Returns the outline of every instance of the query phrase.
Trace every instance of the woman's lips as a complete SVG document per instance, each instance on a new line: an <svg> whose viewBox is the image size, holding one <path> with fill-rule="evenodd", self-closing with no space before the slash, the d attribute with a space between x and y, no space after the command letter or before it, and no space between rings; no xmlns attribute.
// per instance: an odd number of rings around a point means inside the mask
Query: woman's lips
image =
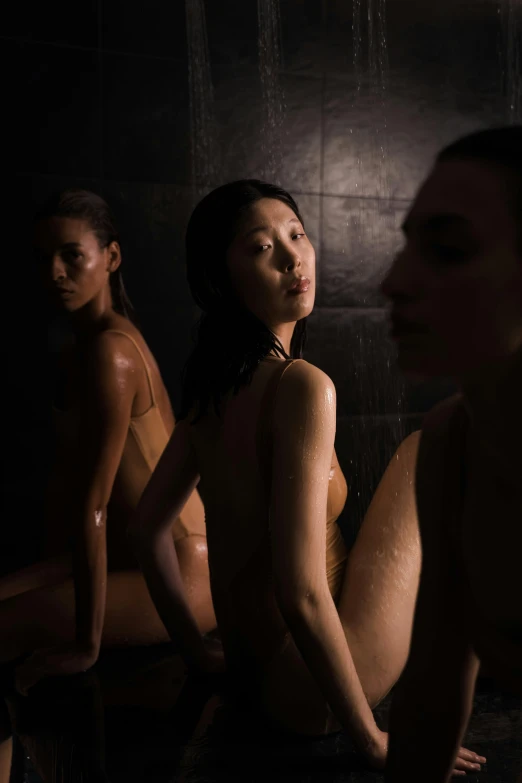
<svg viewBox="0 0 522 783"><path fill-rule="evenodd" d="M297 295L301 294L306 293L309 289L311 282L308 278L301 278L298 280L296 280L288 290L288 293L292 295Z"/></svg>

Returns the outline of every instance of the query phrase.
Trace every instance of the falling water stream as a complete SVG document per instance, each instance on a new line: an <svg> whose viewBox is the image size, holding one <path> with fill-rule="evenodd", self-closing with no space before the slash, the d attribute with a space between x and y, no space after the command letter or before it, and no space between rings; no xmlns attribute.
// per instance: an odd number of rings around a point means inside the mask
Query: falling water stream
<svg viewBox="0 0 522 783"><path fill-rule="evenodd" d="M185 0L188 58L189 89L191 133L192 182L195 199L199 198L216 184L219 170L218 149L216 137L216 124L214 114L214 102L204 4L204 0Z"/></svg>
<svg viewBox="0 0 522 783"><path fill-rule="evenodd" d="M355 291L377 290L382 274L383 257L379 257L379 250L386 252L395 231L395 215L387 203L391 195L388 146L387 103L389 72L386 8L386 0L353 0L352 46L354 86L352 103L353 121L353 157L356 174L354 196L361 199L356 210L352 208L347 230L351 233L346 246L362 248L360 259L347 257ZM355 322L353 379L360 405L353 435L358 441L356 458L352 467L358 497L353 501L350 523L354 534L369 503L386 461L409 430L402 414L405 409L405 388L395 369L395 352L386 338L386 328L381 328L379 311L364 310ZM368 304L365 293L360 293L360 304L365 308ZM368 119L367 126L361 129L357 123ZM368 252L368 248L375 248L375 258Z"/></svg>
<svg viewBox="0 0 522 783"><path fill-rule="evenodd" d="M507 121L511 124L522 122L522 75L521 71L522 63L522 9L520 0L500 0L499 10L501 19L502 37L501 55L502 59L503 86L507 101Z"/></svg>
<svg viewBox="0 0 522 783"><path fill-rule="evenodd" d="M377 186L372 185L370 194L381 198L390 196L389 187L387 143L387 94L389 75L386 11L386 0L353 0L352 37L353 67L354 78L353 107L355 121L370 106L371 121L365 132L371 144L370 165L362 169L360 153L354 150L358 168L358 180L356 188L367 196L370 188L364 187L362 177L373 176L377 167Z"/></svg>
<svg viewBox="0 0 522 783"><path fill-rule="evenodd" d="M264 163L260 172L260 176L273 181L277 181L282 162L282 129L284 114L284 96L280 76L282 60L281 47L281 29L279 0L257 0L258 20L258 53L259 71L261 86L263 115L261 137L261 158Z"/></svg>

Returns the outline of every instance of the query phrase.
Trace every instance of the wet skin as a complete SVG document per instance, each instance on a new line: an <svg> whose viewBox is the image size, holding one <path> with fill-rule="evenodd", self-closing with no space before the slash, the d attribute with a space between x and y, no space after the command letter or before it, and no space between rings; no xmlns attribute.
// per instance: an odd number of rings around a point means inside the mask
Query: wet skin
<svg viewBox="0 0 522 783"><path fill-rule="evenodd" d="M340 725L348 730L373 766L383 768L388 736L377 728L370 709L388 692L402 671L408 651L420 563L420 551L413 482L418 443L416 433L401 444L380 483L348 561L337 606L329 590L325 565L326 512L332 467L338 464L334 453L336 398L332 381L317 368L303 361L291 366L281 380L273 413L272 487L268 498L256 462L256 427L264 391L280 360L270 356L257 368L251 384L226 401L221 419L211 412L193 426L181 421L141 501L136 520L136 537L145 553L158 547L169 515L176 513L188 491L200 480L206 510L213 593L221 633L234 661L233 616L247 647L264 651L275 626L283 622L291 634L283 650L276 650L265 670L260 694L251 690L259 708L277 724L298 733L325 733ZM232 283L240 300L272 329L288 352L296 320L312 312L315 289L315 254L304 230L290 207L274 199L261 199L248 211L228 252L228 267ZM267 505L270 510L271 560L267 573L273 573L274 623L262 630L252 623L255 586L248 578L250 564L267 532ZM169 584L168 570L151 557L148 578L163 582L162 603L170 606L174 623L180 598ZM463 749L456 764L461 770L475 768L479 758ZM306 280L301 293L288 293L293 283ZM160 516L156 510L168 497L168 514ZM174 485L168 478L173 474L180 478ZM248 676L241 686L248 689Z"/></svg>
<svg viewBox="0 0 522 783"><path fill-rule="evenodd" d="M62 358L65 379L60 407L74 412L79 433L73 449L60 451L50 483L46 530L49 559L0 580L0 627L13 629L2 643L0 663L31 653L17 673L18 688L24 693L42 677L82 672L96 661L101 646L148 644L166 641L169 637L150 597L129 542L124 517L107 522L107 512L131 420L147 411L151 405L151 392L142 358L129 338L108 331L116 328L133 337L139 345L150 369L155 396L168 437L175 425L169 400L157 364L134 324L113 310L109 279L122 262L117 242L101 249L96 236L85 221L67 218L52 218L36 225L35 239L39 273L52 300L69 318L75 335L75 347ZM216 627L210 592L206 540L204 535L191 535L176 542L181 576L185 583L191 608L202 632ZM203 508L197 492L192 493L182 511L190 527L191 518L203 522ZM8 781L10 757L7 737L0 737L0 782ZM67 542L75 540L72 553Z"/></svg>

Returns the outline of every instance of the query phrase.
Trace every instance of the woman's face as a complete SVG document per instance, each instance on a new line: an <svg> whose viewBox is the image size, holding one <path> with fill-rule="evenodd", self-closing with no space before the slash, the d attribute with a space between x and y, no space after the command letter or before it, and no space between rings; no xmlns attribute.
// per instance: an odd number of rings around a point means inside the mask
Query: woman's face
<svg viewBox="0 0 522 783"><path fill-rule="evenodd" d="M309 315L313 308L315 293L315 253L301 223L291 208L277 199L264 198L254 203L240 223L236 236L228 250L227 261L232 284L242 303L256 316L275 332L280 325L295 322Z"/></svg>
<svg viewBox="0 0 522 783"><path fill-rule="evenodd" d="M74 312L91 302L106 299L110 302L109 278L111 273L116 270L121 261L119 246L115 241L105 249L100 248L98 239L86 220L62 217L52 217L39 222L35 229L35 250L43 273L46 286L58 307L68 312Z"/></svg>
<svg viewBox="0 0 522 783"><path fill-rule="evenodd" d="M400 367L407 373L420 376L449 375L460 378L479 372L512 354L522 343L522 259L519 234L513 213L513 197L509 187L509 174L499 168L479 162L453 160L437 164L420 191L404 223L405 244L392 266L383 284L383 291L392 301L392 334L397 343Z"/></svg>

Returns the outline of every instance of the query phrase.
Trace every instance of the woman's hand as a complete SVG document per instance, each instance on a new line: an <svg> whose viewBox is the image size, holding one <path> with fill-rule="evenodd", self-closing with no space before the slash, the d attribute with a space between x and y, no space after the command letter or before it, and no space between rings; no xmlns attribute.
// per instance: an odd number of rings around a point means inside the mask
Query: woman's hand
<svg viewBox="0 0 522 783"><path fill-rule="evenodd" d="M461 747L458 752L457 758L455 763L455 767L452 774L455 775L465 775L467 771L480 771L481 767L481 764L486 763L486 758L479 755L465 748Z"/></svg>
<svg viewBox="0 0 522 783"><path fill-rule="evenodd" d="M372 741L364 753L365 756L372 767L381 770L385 768L388 746L388 733L379 731L372 740ZM469 771L480 771L482 763L486 762L485 758L465 748L460 747L452 774L458 776L464 775Z"/></svg>
<svg viewBox="0 0 522 783"><path fill-rule="evenodd" d="M383 770L385 767L388 749L388 733L378 730L366 747L362 749L362 753L373 769Z"/></svg>
<svg viewBox="0 0 522 783"><path fill-rule="evenodd" d="M85 672L96 663L98 656L98 650L82 646L77 643L70 643L38 650L31 655L16 669L15 676L16 689L25 697L28 693L29 689L41 680L48 677L65 676Z"/></svg>

